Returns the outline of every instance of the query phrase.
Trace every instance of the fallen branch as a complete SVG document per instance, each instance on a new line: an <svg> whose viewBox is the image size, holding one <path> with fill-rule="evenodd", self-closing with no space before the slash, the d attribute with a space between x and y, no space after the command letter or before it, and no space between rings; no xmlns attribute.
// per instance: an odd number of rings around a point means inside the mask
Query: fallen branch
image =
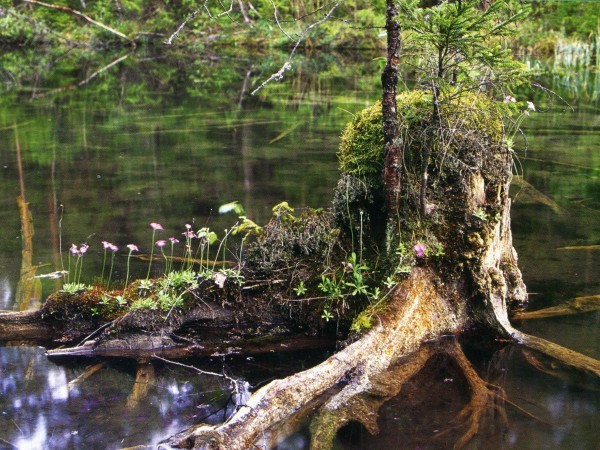
<svg viewBox="0 0 600 450"><path fill-rule="evenodd" d="M600 295L578 297L566 303L557 306L541 309L540 310L517 313L511 318L514 320L522 320L541 319L560 316L579 314L595 311L600 309Z"/></svg>

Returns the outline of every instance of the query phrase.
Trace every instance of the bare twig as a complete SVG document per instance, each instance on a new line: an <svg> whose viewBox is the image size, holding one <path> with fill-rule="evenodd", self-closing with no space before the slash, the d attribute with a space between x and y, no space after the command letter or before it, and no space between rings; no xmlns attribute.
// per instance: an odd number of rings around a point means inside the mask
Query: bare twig
<svg viewBox="0 0 600 450"><path fill-rule="evenodd" d="M164 42L167 45L172 45L172 44L174 40L188 23L194 19L201 11L200 9L191 13L188 17L178 28L169 38L168 40Z"/></svg>
<svg viewBox="0 0 600 450"><path fill-rule="evenodd" d="M322 19L306 27L297 40L286 61L280 69L257 87L250 95L254 95L272 81L280 81L288 70L291 70L292 66L291 61L296 51L307 35L312 29L320 25L328 20L336 9L345 1L343 0L338 0L323 17Z"/></svg>
<svg viewBox="0 0 600 450"><path fill-rule="evenodd" d="M135 42L130 38L124 34L106 25L91 18L85 14L77 10L61 5L52 4L46 3L36 0L23 0L27 3L35 4L46 7L50 8L64 11L76 15L97 26L130 42L135 47Z"/></svg>

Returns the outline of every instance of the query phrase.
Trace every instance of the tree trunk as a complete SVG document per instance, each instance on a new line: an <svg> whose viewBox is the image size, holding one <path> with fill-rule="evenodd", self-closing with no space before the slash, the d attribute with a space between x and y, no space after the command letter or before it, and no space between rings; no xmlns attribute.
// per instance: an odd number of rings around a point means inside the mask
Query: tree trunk
<svg viewBox="0 0 600 450"><path fill-rule="evenodd" d="M398 81L398 67L400 47L400 31L397 19L398 13L398 6L394 0L386 0L387 61L382 74L382 87L383 91L382 102L383 131L384 139L384 153L385 157L383 178L386 189L386 206L388 213L388 219L392 220L396 218L400 202L402 163L402 148L396 141L398 125L397 111L396 92Z"/></svg>

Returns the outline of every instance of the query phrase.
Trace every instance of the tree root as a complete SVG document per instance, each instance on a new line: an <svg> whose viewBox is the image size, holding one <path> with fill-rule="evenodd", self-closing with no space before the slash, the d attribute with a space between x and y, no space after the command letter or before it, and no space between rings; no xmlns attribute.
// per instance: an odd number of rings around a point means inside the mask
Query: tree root
<svg viewBox="0 0 600 450"><path fill-rule="evenodd" d="M231 450L248 448L269 428L286 419L304 408L314 399L322 395L329 389L352 379L357 380L356 386L367 386L371 377L388 369L392 363L402 356L413 354L426 340L436 338L443 334L457 332L465 325L466 314L456 306L463 304L441 293L436 287L438 279L430 270L415 269L407 280L396 287L390 295L392 299L387 312L381 319L381 323L360 339L313 368L280 380L275 380L257 391L226 423L217 426L199 425L169 439L169 447L219 448ZM414 369L406 371L407 377L418 370L420 358L415 357ZM350 394L352 381L342 396ZM330 408L335 406L335 402L329 402Z"/></svg>
<svg viewBox="0 0 600 450"><path fill-rule="evenodd" d="M461 411L455 420L456 424L454 428L467 428L454 446L455 449L461 449L476 435L484 424L485 419L488 414L497 414L503 427L508 427L508 421L504 406L504 392L502 388L486 382L480 378L458 344L454 342L454 345L448 347L446 350L457 363L465 376L469 385L471 392L471 400ZM437 435L439 436L444 435L447 430Z"/></svg>

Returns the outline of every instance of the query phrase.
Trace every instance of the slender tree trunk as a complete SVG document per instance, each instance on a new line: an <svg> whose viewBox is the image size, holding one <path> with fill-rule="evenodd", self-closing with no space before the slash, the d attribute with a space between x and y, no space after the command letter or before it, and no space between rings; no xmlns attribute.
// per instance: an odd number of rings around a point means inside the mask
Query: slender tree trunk
<svg viewBox="0 0 600 450"><path fill-rule="evenodd" d="M402 164L402 148L397 144L396 139L398 124L397 114L396 91L398 80L398 66L400 47L400 31L397 19L398 13L398 7L394 0L386 0L387 60L382 76L382 86L383 90L382 101L383 128L385 151L384 181L386 194L386 205L389 219L395 217L399 207Z"/></svg>

